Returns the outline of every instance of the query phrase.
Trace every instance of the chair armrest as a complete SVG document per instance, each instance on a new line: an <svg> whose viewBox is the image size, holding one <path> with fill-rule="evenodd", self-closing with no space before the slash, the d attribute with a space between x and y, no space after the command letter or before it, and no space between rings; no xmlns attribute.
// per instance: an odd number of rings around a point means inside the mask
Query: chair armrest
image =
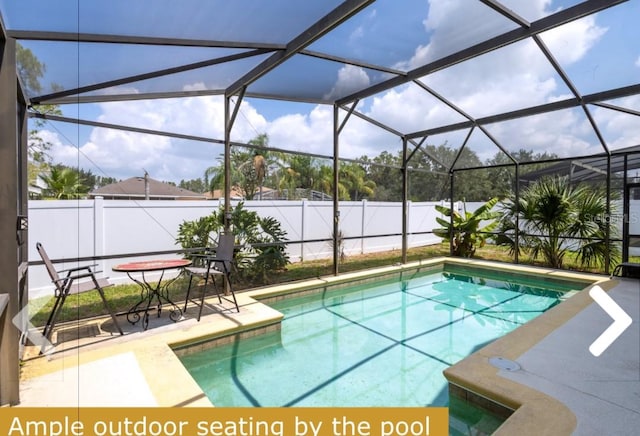
<svg viewBox="0 0 640 436"><path fill-rule="evenodd" d="M94 264L92 265L88 265L62 270L68 272L64 279L72 279L74 280L83 278L94 277L96 273L101 273L101 271L93 271L90 267L98 264Z"/></svg>
<svg viewBox="0 0 640 436"><path fill-rule="evenodd" d="M89 270L88 272L72 275L68 275L67 278L72 279L77 279L91 277L95 277L95 273Z"/></svg>
<svg viewBox="0 0 640 436"><path fill-rule="evenodd" d="M190 255L190 257L195 258L208 260L213 261L233 261L233 259L219 257L215 254L192 254L194 255Z"/></svg>
<svg viewBox="0 0 640 436"><path fill-rule="evenodd" d="M215 251L211 251L211 253L198 253L190 254L189 257L200 259L213 260L224 260L219 258Z"/></svg>
<svg viewBox="0 0 640 436"><path fill-rule="evenodd" d="M91 270L91 267L94 267L98 265L99 264L88 264L90 265L86 265L75 267L65 269L57 270L58 273L66 272L70 273L69 272L81 271L79 270L87 269Z"/></svg>

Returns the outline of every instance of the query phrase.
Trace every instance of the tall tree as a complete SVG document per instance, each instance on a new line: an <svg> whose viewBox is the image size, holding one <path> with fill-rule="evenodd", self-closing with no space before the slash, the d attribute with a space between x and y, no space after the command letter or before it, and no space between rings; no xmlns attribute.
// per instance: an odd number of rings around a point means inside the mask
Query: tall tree
<svg viewBox="0 0 640 436"><path fill-rule="evenodd" d="M340 165L340 172L339 183L343 185L350 200L358 201L373 196L376 187L375 183L371 180L366 179L366 174L362 165L354 162Z"/></svg>
<svg viewBox="0 0 640 436"><path fill-rule="evenodd" d="M31 185L35 184L39 174L46 171L52 160L49 153L53 145L51 142L45 140L40 133L40 131L46 122L42 119L32 118L33 127L29 129L28 136L28 181ZM18 43L16 46L16 61L18 74L21 79L26 92L30 96L35 95L41 92L42 88L40 81L46 70L46 65L38 60L31 50L24 47ZM38 112L46 114L50 114L61 115L62 113L57 105L38 105L33 108ZM52 89L58 89L59 87L52 83Z"/></svg>
<svg viewBox="0 0 640 436"><path fill-rule="evenodd" d="M512 161L507 155L500 151L485 162L488 167L487 172L491 187L491 191L500 196L510 195L513 191L515 187L515 166ZM525 171L528 172L535 171L547 165L543 163L530 163L533 162L542 162L548 160L554 159L558 156L550 152L536 153L531 150L521 149L510 154L518 163L527 163ZM499 165L508 165L506 166L497 166Z"/></svg>
<svg viewBox="0 0 640 436"><path fill-rule="evenodd" d="M448 176L449 168L453 161L457 152L445 143L439 146L429 145L424 146L414 152L412 157L406 165L412 168L409 172L409 193L411 200L418 201L434 201L449 197L449 180ZM402 160L399 155L398 161L401 165Z"/></svg>
<svg viewBox="0 0 640 436"><path fill-rule="evenodd" d="M200 193L207 191L207 186L202 178L196 178L198 179L193 179L185 181L186 180L181 180L177 187L188 190L195 192Z"/></svg>
<svg viewBox="0 0 640 436"><path fill-rule="evenodd" d="M224 179L225 175L224 170L224 160L222 155L220 155L217 160L218 160L218 164L214 166L208 167L205 171L204 178L207 183L208 190L213 194L216 189L222 190L224 186ZM232 188L233 186L233 180L232 182Z"/></svg>
<svg viewBox="0 0 640 436"><path fill-rule="evenodd" d="M297 199L296 190L299 184L300 175L292 166L285 168L281 171L281 175L279 178L278 190L280 194L286 194L288 200L292 200Z"/></svg>
<svg viewBox="0 0 640 436"><path fill-rule="evenodd" d="M306 190L308 194L302 194L310 197L310 191L314 190L331 196L331 189L333 181L333 171L331 167L322 164L321 160L310 156L302 155L289 155L279 172L280 173L278 186L281 192L287 191L287 198L294 199L299 197L297 189Z"/></svg>
<svg viewBox="0 0 640 436"><path fill-rule="evenodd" d="M372 159L365 156L359 158L366 163L370 162L365 168L368 178L376 184L376 188L372 198L378 201L400 201L402 193L402 175L399 167L401 167L401 154L395 156L387 151L383 151L382 153Z"/></svg>
<svg viewBox="0 0 640 436"><path fill-rule="evenodd" d="M230 159L231 161L231 186L240 189L247 200L253 199L256 193L261 192L261 187L268 173L268 156L276 154L268 151L268 136L264 133L248 142L258 147L253 150L245 147L234 147L231 151ZM222 155L218 157L218 165L207 168L204 175L205 179L209 181L209 190L212 192L218 187L222 188L224 180L224 158Z"/></svg>
<svg viewBox="0 0 640 436"><path fill-rule="evenodd" d="M43 77L46 70L46 65L39 61L30 49L23 47L19 42L16 46L16 54L17 72L28 95L40 94L42 87L39 79Z"/></svg>
<svg viewBox="0 0 640 436"><path fill-rule="evenodd" d="M328 195L332 195L333 177L333 169L331 166L320 163L318 163L313 180L311 188L317 191Z"/></svg>
<svg viewBox="0 0 640 436"><path fill-rule="evenodd" d="M252 159L253 173L252 175L257 179L258 187L258 199L262 201L263 185L268 172L267 153L268 155L268 135L264 133L249 141L249 144L256 146L260 148L254 149L254 154Z"/></svg>

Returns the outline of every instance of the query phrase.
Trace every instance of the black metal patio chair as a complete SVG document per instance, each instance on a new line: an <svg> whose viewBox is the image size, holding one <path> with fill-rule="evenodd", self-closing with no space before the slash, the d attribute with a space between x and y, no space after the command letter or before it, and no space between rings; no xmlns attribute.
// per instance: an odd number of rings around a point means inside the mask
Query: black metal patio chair
<svg viewBox="0 0 640 436"><path fill-rule="evenodd" d="M190 301L190 293L194 277L204 278L205 282L202 288L199 305L199 310L197 320L200 321L207 291L207 288L210 278L216 291L220 304L223 298L227 301L231 302L235 305L237 312L241 312L232 286L231 279L232 264L234 260L234 246L235 238L233 234L220 234L218 244L216 248L208 248L202 253L198 253L190 254L196 266L190 266L185 269L190 275L189 283L185 301L184 312L186 312L187 306ZM215 277L218 276L222 277L224 281L221 285L222 291L217 287ZM233 300L226 298L224 290L226 283Z"/></svg>
<svg viewBox="0 0 640 436"><path fill-rule="evenodd" d="M57 319L66 300L69 295L84 293L94 290L98 292L116 327L120 334L124 334L117 320L114 312L108 303L103 289L113 285L105 277L100 278L96 277L96 271L92 271L92 265L80 266L63 270L56 270L47 253L42 244L39 241L36 246L38 252L43 261L49 275L55 287L55 300L54 304L43 331L43 336L50 341ZM64 277L60 277L60 273L66 273Z"/></svg>

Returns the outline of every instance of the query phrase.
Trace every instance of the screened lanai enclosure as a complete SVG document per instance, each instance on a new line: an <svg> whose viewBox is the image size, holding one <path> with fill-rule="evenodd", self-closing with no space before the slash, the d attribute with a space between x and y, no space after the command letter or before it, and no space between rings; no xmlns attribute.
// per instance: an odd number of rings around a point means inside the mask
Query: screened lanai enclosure
<svg viewBox="0 0 640 436"><path fill-rule="evenodd" d="M153 178L200 191L218 190L228 226L242 162L263 162L260 184L244 186L244 198L255 200L286 196L322 201L332 210L327 239L333 250L333 274L340 274L339 241L347 202L360 201L401 204L394 227L384 225L371 236L400 238L400 261L405 263L409 237L433 230L409 227L408 204L431 201L451 208L465 202L483 202L498 196L511 202L514 222L492 230L512 242L511 259L518 263L525 217L520 209L530 187L550 176L559 177L574 189L582 189L606 204L596 215L580 217L601 227L597 242L605 259L602 272L609 273L616 262L627 260L640 241L634 200L640 200L640 31L640 0L335 0L315 1L209 0L101 1L0 0L0 237L1 314L0 404L18 403L19 331L11 321L28 302L29 236L29 201L39 172L65 167L115 182L149 173ZM305 243L289 235L287 245Z"/></svg>

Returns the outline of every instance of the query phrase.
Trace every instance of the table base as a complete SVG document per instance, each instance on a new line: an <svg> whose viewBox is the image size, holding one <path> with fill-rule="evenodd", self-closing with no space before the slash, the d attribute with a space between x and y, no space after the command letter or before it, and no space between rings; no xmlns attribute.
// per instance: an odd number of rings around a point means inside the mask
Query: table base
<svg viewBox="0 0 640 436"><path fill-rule="evenodd" d="M169 316L172 321L176 322L182 318L182 310L169 298L167 288L179 278L180 274L173 279L163 284L162 283L164 272L161 275L155 286L153 284L146 281L144 272L142 272L142 280L138 280L128 273L130 279L136 283L141 287L140 299L126 314L127 320L134 326L142 317L142 325L144 330L147 330L149 323L149 310L155 308L157 311L157 317L161 317L163 303L171 306ZM154 306L154 299L156 303Z"/></svg>

